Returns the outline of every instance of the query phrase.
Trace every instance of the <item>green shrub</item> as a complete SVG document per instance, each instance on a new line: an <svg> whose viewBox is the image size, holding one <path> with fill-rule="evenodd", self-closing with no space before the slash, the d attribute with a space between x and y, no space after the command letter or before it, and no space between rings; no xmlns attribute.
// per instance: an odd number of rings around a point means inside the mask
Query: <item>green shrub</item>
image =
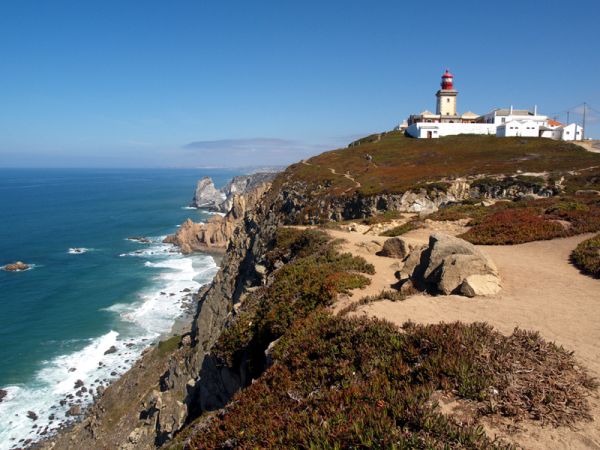
<svg viewBox="0 0 600 450"><path fill-rule="evenodd" d="M275 247L270 254L272 259L277 255L284 255L289 262L276 272L272 284L248 297L235 320L220 336L213 352L229 365L234 365L244 354L253 369L260 371L264 349L273 341L282 335L299 318L304 317L319 307L331 306L339 293L346 293L353 289L362 288L369 284L370 279L361 274L375 274L374 266L363 259L347 253L338 253L335 241L328 242L324 233L311 230L283 229L278 232ZM248 347L253 347L253 353L248 357Z"/></svg>
<svg viewBox="0 0 600 450"><path fill-rule="evenodd" d="M182 340L182 336L177 335L169 338L163 341L159 341L158 346L157 344L157 349L159 356L163 356L171 353L176 349L177 349Z"/></svg>
<svg viewBox="0 0 600 450"><path fill-rule="evenodd" d="M406 296L402 292L395 290L383 290L378 294L369 296L365 296L361 298L357 301L340 310L337 315L344 316L348 314L348 313L356 311L359 307L368 304L378 301L385 300L389 300L393 302L405 300Z"/></svg>
<svg viewBox="0 0 600 450"><path fill-rule="evenodd" d="M399 236L413 230L420 228L420 225L415 221L410 221L403 224L390 229L384 232L380 233L380 236L393 237Z"/></svg>
<svg viewBox="0 0 600 450"><path fill-rule="evenodd" d="M571 259L575 265L577 267L585 273L589 274L598 278L600 278L600 234L580 243L571 254Z"/></svg>

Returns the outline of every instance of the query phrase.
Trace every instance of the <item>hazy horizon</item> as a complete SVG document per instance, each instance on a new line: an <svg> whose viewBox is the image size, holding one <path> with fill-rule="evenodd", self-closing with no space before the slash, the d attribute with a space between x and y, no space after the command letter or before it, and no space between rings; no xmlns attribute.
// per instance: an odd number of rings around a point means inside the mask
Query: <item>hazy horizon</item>
<svg viewBox="0 0 600 450"><path fill-rule="evenodd" d="M389 0L370 4L359 1L301 2L176 2L77 2L61 0L45 3L26 0L0 4L0 53L4 62L0 77L0 167L77 168L171 168L285 165L327 150L343 147L358 137L391 129L412 113L435 109L435 93L446 67L455 74L459 111L487 112L496 107L538 108L541 113L563 120L582 122L581 104L587 101L586 135L600 138L600 87L598 83L600 44L596 31L600 3L587 0L570 3L568 15L559 1L505 2L491 14L489 5L478 2L428 2L427 15L420 15L418 8Z"/></svg>

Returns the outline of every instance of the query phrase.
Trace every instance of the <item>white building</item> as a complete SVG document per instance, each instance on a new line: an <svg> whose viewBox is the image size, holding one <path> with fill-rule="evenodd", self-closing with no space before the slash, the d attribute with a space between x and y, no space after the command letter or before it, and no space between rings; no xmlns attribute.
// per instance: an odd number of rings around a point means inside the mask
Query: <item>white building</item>
<svg viewBox="0 0 600 450"><path fill-rule="evenodd" d="M518 120L514 119L496 126L496 137L540 137L540 122L532 120Z"/></svg>
<svg viewBox="0 0 600 450"><path fill-rule="evenodd" d="M436 114L426 110L418 114L411 115L398 129L405 129L407 134L416 138L437 138L445 136L463 134L476 134L495 135L499 137L544 137L560 140L581 140L583 136L583 128L574 123L566 126L538 113L536 105L533 111L509 108L505 109L495 109L488 113L481 116L470 111L463 114L457 114L457 92L454 88L452 74L447 70L442 76L441 89L437 91Z"/></svg>

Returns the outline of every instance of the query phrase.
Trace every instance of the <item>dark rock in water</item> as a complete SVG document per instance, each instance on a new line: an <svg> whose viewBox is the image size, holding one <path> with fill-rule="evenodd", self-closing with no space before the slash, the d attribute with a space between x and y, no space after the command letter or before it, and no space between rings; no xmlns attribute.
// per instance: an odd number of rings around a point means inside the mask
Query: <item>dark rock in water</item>
<svg viewBox="0 0 600 450"><path fill-rule="evenodd" d="M83 387L79 390L84 393L88 391L89 390L85 387Z"/></svg>
<svg viewBox="0 0 600 450"><path fill-rule="evenodd" d="M27 417L32 420L34 420L34 421L38 419L38 417L36 413L32 411L28 411L27 413Z"/></svg>
<svg viewBox="0 0 600 450"><path fill-rule="evenodd" d="M147 244L151 243L151 239L150 241L148 238L136 236L132 236L134 237L128 237L127 239L132 241L140 243Z"/></svg>
<svg viewBox="0 0 600 450"><path fill-rule="evenodd" d="M8 271L15 272L27 270L32 266L21 261L17 261L17 262L5 265L2 270Z"/></svg>
<svg viewBox="0 0 600 450"><path fill-rule="evenodd" d="M59 402L61 406L65 406L67 403L67 401L63 399L64 400L60 400L60 402Z"/></svg>
<svg viewBox="0 0 600 450"><path fill-rule="evenodd" d="M76 371L76 368L69 368L68 372L72 372Z"/></svg>
<svg viewBox="0 0 600 450"><path fill-rule="evenodd" d="M81 406L79 405L74 405L70 407L66 414L68 416L76 416L81 414Z"/></svg>
<svg viewBox="0 0 600 450"><path fill-rule="evenodd" d="M54 414L50 414L48 417L48 420L53 421L55 419L55 415Z"/></svg>
<svg viewBox="0 0 600 450"><path fill-rule="evenodd" d="M187 288L185 288L180 292L191 292L191 289Z"/></svg>
<svg viewBox="0 0 600 450"><path fill-rule="evenodd" d="M114 371L109 374L112 376L117 376L117 372Z"/></svg>
<svg viewBox="0 0 600 450"><path fill-rule="evenodd" d="M84 382L81 380L77 380L74 385L74 388L77 389L83 386L84 386Z"/></svg>
<svg viewBox="0 0 600 450"><path fill-rule="evenodd" d="M108 350L104 352L105 355L108 354L116 353L117 351L116 347L115 346L111 346Z"/></svg>
<svg viewBox="0 0 600 450"><path fill-rule="evenodd" d="M6 396L7 395L7 391L2 389L0 389L0 404Z"/></svg>

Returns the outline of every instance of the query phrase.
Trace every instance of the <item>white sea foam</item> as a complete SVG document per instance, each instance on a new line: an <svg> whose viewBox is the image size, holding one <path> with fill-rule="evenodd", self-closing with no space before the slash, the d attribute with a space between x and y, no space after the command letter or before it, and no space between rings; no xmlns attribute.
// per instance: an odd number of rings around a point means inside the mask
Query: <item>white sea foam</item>
<svg viewBox="0 0 600 450"><path fill-rule="evenodd" d="M82 254L91 251L95 250L94 249L82 247L72 247L74 248L69 248L68 251L69 254Z"/></svg>
<svg viewBox="0 0 600 450"><path fill-rule="evenodd" d="M181 209L186 210L195 210L199 209L197 207L189 206L183 206L185 207L181 207Z"/></svg>
<svg viewBox="0 0 600 450"><path fill-rule="evenodd" d="M143 264L148 270L150 286L137 294L135 302L115 304L102 310L113 313L117 319L115 329L97 338L89 340L80 350L45 362L32 381L25 385L6 387L7 395L0 404L0 415L7 426L0 428L0 450L23 446L21 439L30 439L34 442L55 431L74 418L67 415L70 405L80 405L84 409L91 404L98 387L109 384L130 368L141 354L144 348L170 329L175 321L183 312L184 303L191 300L191 294L199 289L201 285L209 282L218 269L212 257L205 255L184 256L174 251L174 247L161 243L163 237L151 238L155 244L143 249L141 254L134 252L122 256L137 256L151 259ZM75 382L82 380L87 391L78 396ZM39 417L35 421L27 417L28 411L34 412Z"/></svg>
<svg viewBox="0 0 600 450"><path fill-rule="evenodd" d="M124 372L143 350L144 342L139 338L125 342L118 339L119 333L113 330L104 335L91 340L82 349L43 363L43 367L36 373L34 379L26 385L6 387L7 395L0 404L0 415L7 426L0 429L0 450L22 445L21 439L29 439L35 441L56 430L63 424L72 419L66 415L71 405L79 405L83 408L91 404L99 386L106 386ZM80 379L87 391L76 396L75 384ZM37 419L33 420L27 416L29 411L37 414ZM118 350L114 353L104 354L113 346ZM129 359L129 363L122 362Z"/></svg>

